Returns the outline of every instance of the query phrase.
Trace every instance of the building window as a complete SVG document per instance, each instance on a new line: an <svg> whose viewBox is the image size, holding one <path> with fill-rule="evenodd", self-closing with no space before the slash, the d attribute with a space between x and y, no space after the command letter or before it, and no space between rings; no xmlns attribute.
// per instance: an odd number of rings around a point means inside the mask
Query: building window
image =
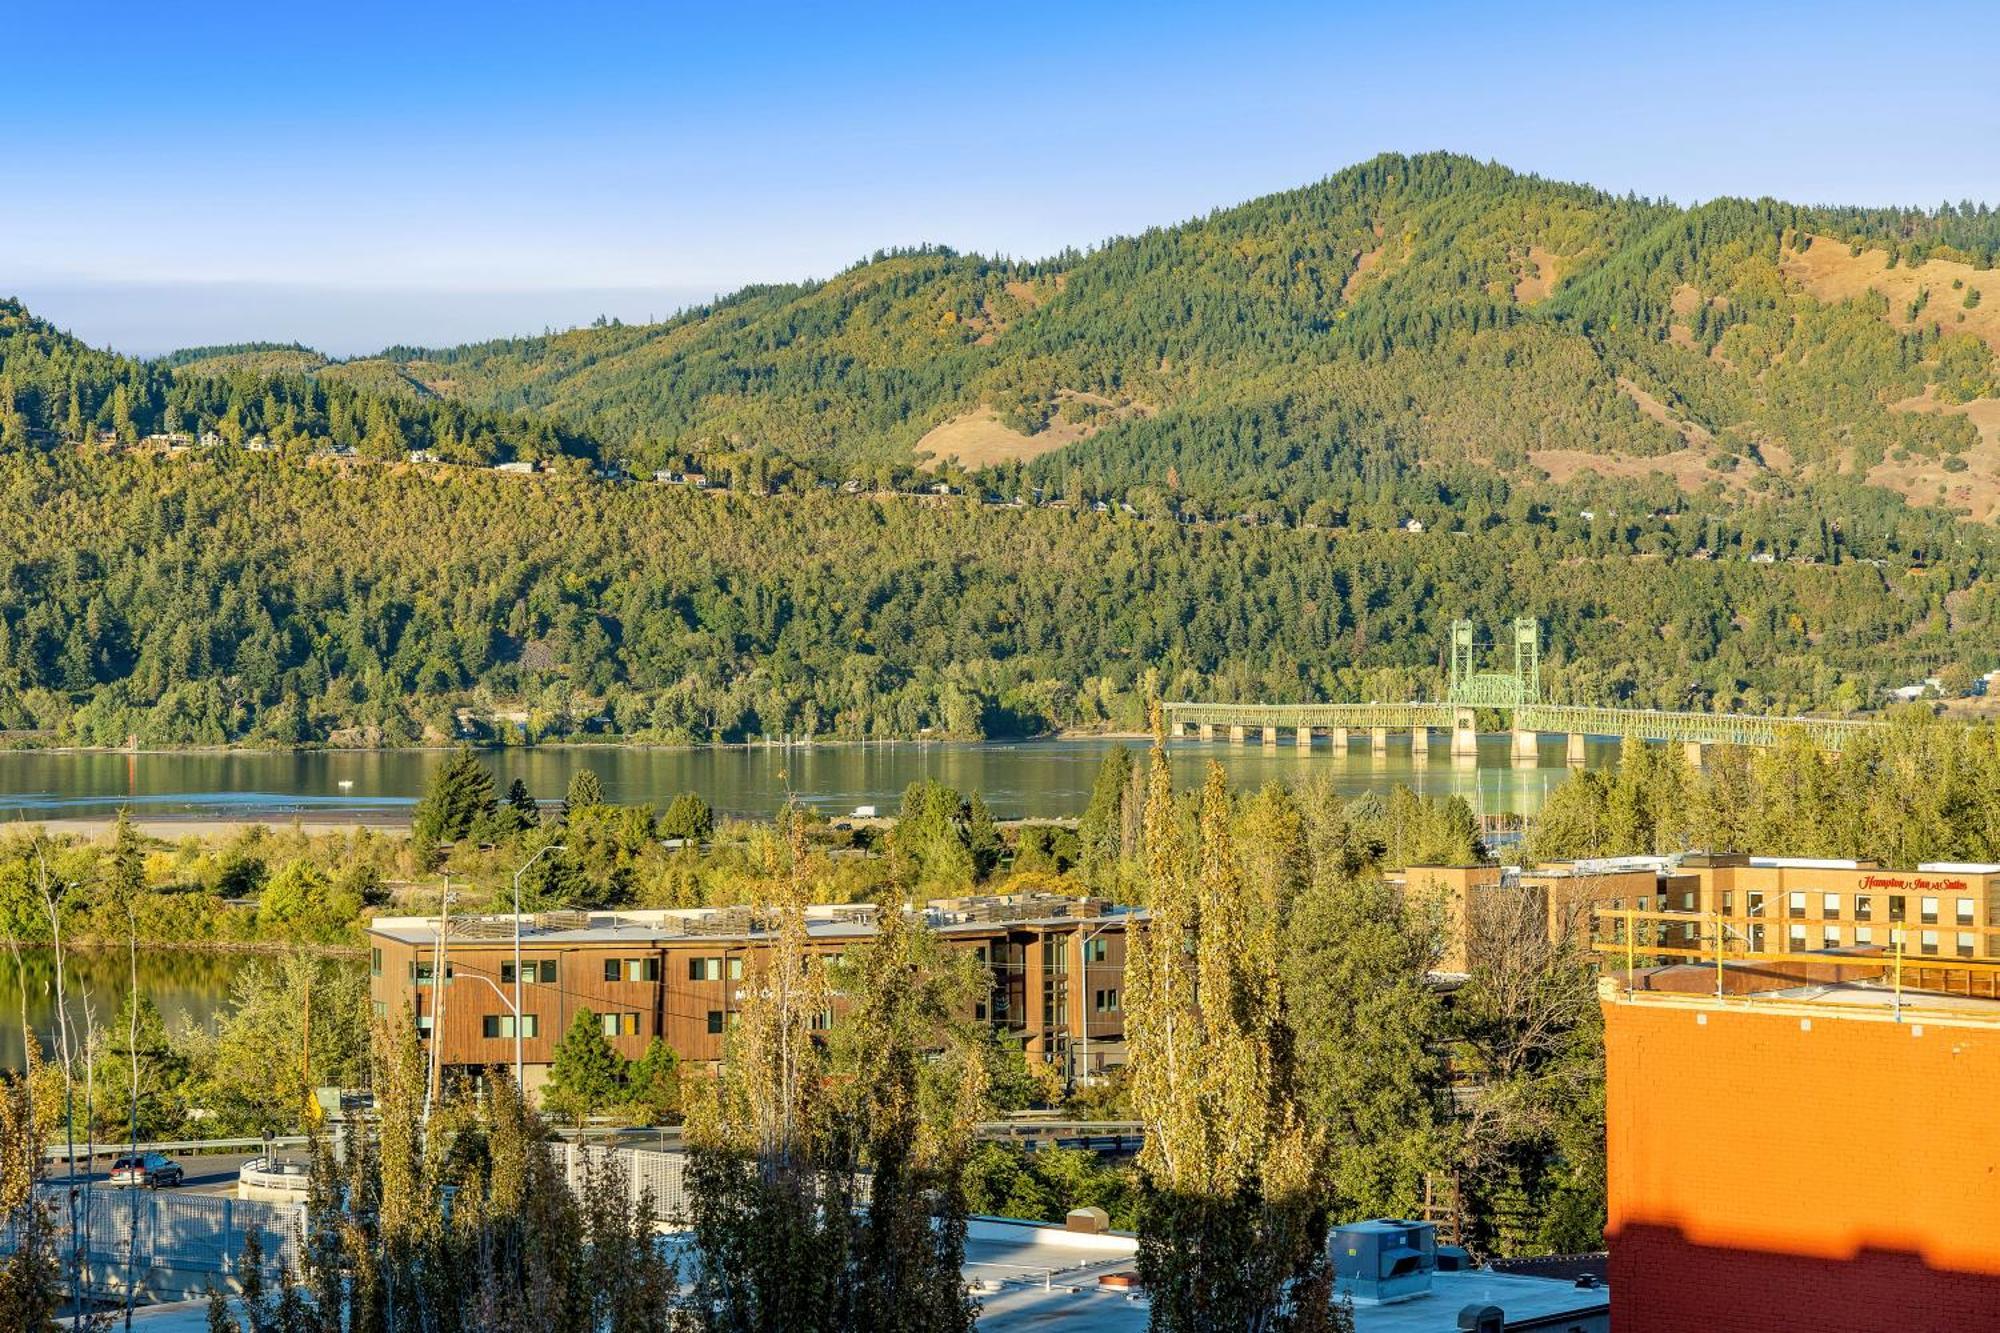
<svg viewBox="0 0 2000 1333"><path fill-rule="evenodd" d="M1841 914L1841 896L1836 893L1823 893L1822 898L1822 914L1825 919L1838 919Z"/></svg>
<svg viewBox="0 0 2000 1333"><path fill-rule="evenodd" d="M1788 895L1788 916L1794 919L1801 919L1805 916L1806 900L1806 894L1802 892L1793 892Z"/></svg>
<svg viewBox="0 0 2000 1333"><path fill-rule="evenodd" d="M604 977L605 981L648 982L657 982L659 978L659 960L655 957L634 959L606 959L604 963Z"/></svg>
<svg viewBox="0 0 2000 1333"><path fill-rule="evenodd" d="M1956 934L1956 951L1959 957L1968 958L1973 957L1975 950L1975 938L1972 932L1961 931Z"/></svg>
<svg viewBox="0 0 2000 1333"><path fill-rule="evenodd" d="M1099 989L1094 992L1094 1011L1101 1014L1117 1013L1120 1008L1120 1000L1119 991L1115 988Z"/></svg>
<svg viewBox="0 0 2000 1333"><path fill-rule="evenodd" d="M1906 917L1906 900L1904 895L1890 895L1888 899L1888 919L1892 922L1903 922Z"/></svg>
<svg viewBox="0 0 2000 1333"><path fill-rule="evenodd" d="M1939 899L1935 897L1921 897L1920 903L1921 924L1937 924L1939 911Z"/></svg>
<svg viewBox="0 0 2000 1333"><path fill-rule="evenodd" d="M1734 896L1733 891L1725 891L1720 894L1720 911L1725 914L1733 913L1734 907Z"/></svg>
<svg viewBox="0 0 2000 1333"><path fill-rule="evenodd" d="M812 1016L810 1025L812 1030L819 1031L829 1031L833 1023L833 1014L831 1008L823 1008Z"/></svg>
<svg viewBox="0 0 2000 1333"><path fill-rule="evenodd" d="M1793 925L1789 928L1788 937L1788 947L1790 951L1803 952L1806 948L1806 931L1804 926Z"/></svg>
<svg viewBox="0 0 2000 1333"><path fill-rule="evenodd" d="M1748 915L1758 917L1764 915L1764 894L1760 891L1747 891L1746 896L1746 906Z"/></svg>
<svg viewBox="0 0 2000 1333"><path fill-rule="evenodd" d="M409 974L412 982L419 985L425 985L432 982L434 974L434 964L430 962L412 962L409 966ZM443 978L448 982L454 978L455 966L447 962Z"/></svg>
<svg viewBox="0 0 2000 1333"><path fill-rule="evenodd" d="M378 946L370 949L371 976L379 978L382 974L383 955L382 951Z"/></svg>
<svg viewBox="0 0 2000 1333"><path fill-rule="evenodd" d="M434 1023L433 1017L427 1014L417 1015L415 1022L415 1028L419 1035L428 1035L432 1030Z"/></svg>
<svg viewBox="0 0 2000 1333"><path fill-rule="evenodd" d="M1961 926L1969 926L1974 924L1975 901L1970 898L1958 898L1956 902L1956 923Z"/></svg>
<svg viewBox="0 0 2000 1333"><path fill-rule="evenodd" d="M733 981L739 981L743 979L744 971L744 959L740 956L733 956L727 959L727 977Z"/></svg>
<svg viewBox="0 0 2000 1333"><path fill-rule="evenodd" d="M689 981L694 982L714 982L722 979L722 959L718 957L696 957L689 959Z"/></svg>
<svg viewBox="0 0 2000 1333"><path fill-rule="evenodd" d="M1837 949L1841 947L1841 933L1839 928L1834 926L1827 926L1822 929L1822 947L1826 949Z"/></svg>
<svg viewBox="0 0 2000 1333"><path fill-rule="evenodd" d="M515 1035L515 1020L512 1014L487 1015L482 1018L482 1036L488 1039L512 1039ZM525 1038L539 1037L539 1016L535 1014L526 1014L520 1024L520 1035Z"/></svg>
<svg viewBox="0 0 2000 1333"><path fill-rule="evenodd" d="M1872 945L1872 928L1865 926L1857 926L1854 931L1854 941L1857 946Z"/></svg>
<svg viewBox="0 0 2000 1333"><path fill-rule="evenodd" d="M985 965L990 962L989 950L987 945L982 944L975 947L973 951L974 957L978 963Z"/></svg>
<svg viewBox="0 0 2000 1333"><path fill-rule="evenodd" d="M1920 932L1920 952L1927 955L1937 955L1939 940L1937 931L1927 931Z"/></svg>
<svg viewBox="0 0 2000 1333"><path fill-rule="evenodd" d="M553 984L556 980L556 962L552 960L527 960L521 964L521 981L525 984ZM510 961L501 963L501 984L510 986L515 980L514 965Z"/></svg>
<svg viewBox="0 0 2000 1333"><path fill-rule="evenodd" d="M388 1014L388 1007L385 1001L374 1001L372 1004L372 1010L375 1018L380 1019L386 1019Z"/></svg>
<svg viewBox="0 0 2000 1333"><path fill-rule="evenodd" d="M607 1012L599 1016L602 1033L607 1037L636 1036L639 1032L639 1015L635 1012Z"/></svg>
<svg viewBox="0 0 2000 1333"><path fill-rule="evenodd" d="M718 1035L724 1032L724 1014L722 1010L710 1009L706 1015L706 1032L711 1035Z"/></svg>
<svg viewBox="0 0 2000 1333"><path fill-rule="evenodd" d="M1872 919L1872 896L1867 894L1857 894L1855 898L1854 916L1857 921L1867 921Z"/></svg>
<svg viewBox="0 0 2000 1333"><path fill-rule="evenodd" d="M1108 941L1100 937L1086 941L1084 946L1083 955L1085 963L1105 963L1108 958Z"/></svg>
<svg viewBox="0 0 2000 1333"><path fill-rule="evenodd" d="M988 1006L983 1000L974 1004L974 1017L976 1021L984 1022L988 1020Z"/></svg>

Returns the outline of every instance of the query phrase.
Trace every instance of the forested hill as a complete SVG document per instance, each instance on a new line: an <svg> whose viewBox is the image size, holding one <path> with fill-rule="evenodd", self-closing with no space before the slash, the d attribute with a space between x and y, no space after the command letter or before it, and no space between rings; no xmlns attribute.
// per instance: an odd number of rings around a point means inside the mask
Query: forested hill
<svg viewBox="0 0 2000 1333"><path fill-rule="evenodd" d="M0 734L86 744L408 742L470 732L511 739L598 732L660 740L735 740L770 734L977 735L1138 723L1146 673L1183 698L1388 699L1435 693L1445 624L1533 614L1548 626L1550 688L1563 700L1784 711L1872 708L1888 683L2000 665L1993 509L2000 501L1998 217L1983 206L1900 213L1723 201L1688 210L1528 178L1456 157L1382 158L1307 188L1039 264L1000 263L931 250L885 254L824 283L752 289L668 323L335 362L296 346L244 343L143 363L91 349L0 299L0 497L17 522L0 526ZM590 466L705 470L732 483L724 494L591 479ZM924 452L971 494L918 496ZM532 479L461 466L522 459L547 465Z"/></svg>
<svg viewBox="0 0 2000 1333"><path fill-rule="evenodd" d="M792 469L884 479L914 454L1011 467L988 483L1010 495L1024 482L1094 497L1143 493L1160 505L1335 522L1356 498L1447 509L1492 478L1639 481L1653 494L1785 490L1838 471L1986 519L2000 506L2000 416L1992 351L2000 344L2000 212L1971 203L1922 213L1723 200L1688 209L1528 177L1458 156L1382 157L1311 186L1039 263L1002 262L935 249L884 253L825 282L754 288L661 325L599 327L440 351L392 350L385 361L437 394L489 408L547 410L644 467L678 463L763 481Z"/></svg>

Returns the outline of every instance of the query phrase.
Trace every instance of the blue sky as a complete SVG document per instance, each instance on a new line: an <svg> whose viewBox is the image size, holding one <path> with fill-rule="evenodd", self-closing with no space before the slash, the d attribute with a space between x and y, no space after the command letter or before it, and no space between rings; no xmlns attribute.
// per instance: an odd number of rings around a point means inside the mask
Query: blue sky
<svg viewBox="0 0 2000 1333"><path fill-rule="evenodd" d="M9 51L7 111L0 115L0 285L91 340L144 354L211 340L299 339L338 353L537 331L608 313L639 320L746 282L824 276L880 246L928 241L1029 257L1190 215L1311 180L1384 150L1456 149L1547 175L1684 201L1732 193L1869 204L2000 197L2000 91L1981 51L1991 6L1400 4L655 5L459 3L311 6L0 0Z"/></svg>

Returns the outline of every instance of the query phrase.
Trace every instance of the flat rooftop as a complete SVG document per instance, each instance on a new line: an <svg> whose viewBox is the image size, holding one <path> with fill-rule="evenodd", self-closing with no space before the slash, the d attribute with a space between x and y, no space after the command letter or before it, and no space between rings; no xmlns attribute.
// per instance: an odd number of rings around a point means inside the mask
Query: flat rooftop
<svg viewBox="0 0 2000 1333"><path fill-rule="evenodd" d="M539 948L698 942L745 943L768 941L776 933L769 913L758 908L734 907L605 911L558 911L520 916L522 941ZM987 895L939 901L903 909L940 933L990 933L996 925L1043 927L1088 921L1119 923L1142 914L1136 909L1093 898L1073 898L1055 894ZM873 904L809 905L806 914L808 936L817 940L864 938L876 933L880 910ZM455 948L512 942L516 919L511 913L453 915L447 937ZM414 946L436 947L441 921L435 916L384 916L368 923L369 935Z"/></svg>
<svg viewBox="0 0 2000 1333"><path fill-rule="evenodd" d="M1131 1235L1076 1233L1059 1226L976 1217L969 1223L963 1274L980 1302L979 1329L1000 1332L1053 1329L1074 1333L1144 1333L1150 1309L1144 1295L1099 1286L1098 1277L1136 1270L1137 1242ZM1608 1288L1579 1288L1571 1282L1482 1270L1435 1273L1431 1294L1390 1305L1355 1305L1356 1333L1456 1333L1458 1311L1468 1304L1495 1305L1505 1311L1510 1328L1569 1317L1586 1317L1608 1310ZM202 1333L207 1328L205 1301L140 1308L133 1323L151 1333ZM678 1247L685 1237L672 1237L666 1243Z"/></svg>

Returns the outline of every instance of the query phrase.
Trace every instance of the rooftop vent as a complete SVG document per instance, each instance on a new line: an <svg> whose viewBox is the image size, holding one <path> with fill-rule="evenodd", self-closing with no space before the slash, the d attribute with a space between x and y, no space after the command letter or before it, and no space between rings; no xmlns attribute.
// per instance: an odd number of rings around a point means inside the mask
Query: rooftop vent
<svg viewBox="0 0 2000 1333"><path fill-rule="evenodd" d="M1434 1225L1429 1223L1392 1219L1373 1219L1336 1227L1329 1242L1338 1290L1358 1304L1386 1304L1429 1295L1437 1263Z"/></svg>

